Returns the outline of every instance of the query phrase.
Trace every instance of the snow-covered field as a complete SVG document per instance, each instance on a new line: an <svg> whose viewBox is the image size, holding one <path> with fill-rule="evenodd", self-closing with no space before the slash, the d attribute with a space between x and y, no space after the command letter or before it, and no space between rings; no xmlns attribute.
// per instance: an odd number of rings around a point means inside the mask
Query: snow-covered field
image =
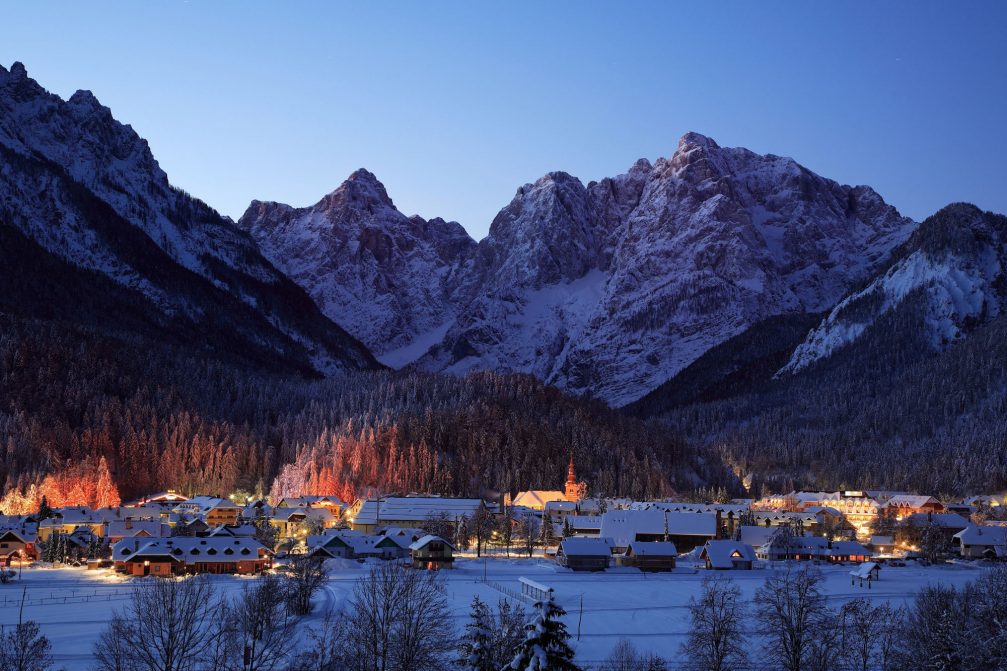
<svg viewBox="0 0 1007 671"><path fill-rule="evenodd" d="M687 602L710 572L683 567L670 574L644 574L632 569L615 569L599 574L572 573L545 559L460 559L453 570L441 572L459 629L465 623L473 594L492 605L507 592L520 594L519 577L526 577L555 589L556 599L568 612L567 621L580 664L589 665L603 661L620 638L627 637L639 650L654 652L674 661L687 627ZM37 620L52 642L57 664L71 671L90 668L92 644L115 610L125 606L133 582L110 572L63 568L26 568L21 580L0 587L0 626L16 624L23 589L27 588L23 617ZM852 586L848 566L822 566L829 599L835 607L860 596L902 605L921 587L930 583L961 585L978 577L983 569L976 565L959 564L937 567L883 567L880 581L870 589ZM332 562L329 580L310 620L318 620L326 609L338 609L352 592L357 578L366 574L369 565L346 561ZM736 580L748 600L774 568L760 570L723 572ZM250 578L221 576L212 578L221 592L234 593Z"/></svg>

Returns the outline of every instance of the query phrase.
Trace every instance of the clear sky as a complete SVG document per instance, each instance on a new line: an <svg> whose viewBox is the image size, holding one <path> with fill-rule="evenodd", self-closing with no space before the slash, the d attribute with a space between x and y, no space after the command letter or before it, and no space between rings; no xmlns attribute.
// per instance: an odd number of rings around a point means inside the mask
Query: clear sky
<svg viewBox="0 0 1007 671"><path fill-rule="evenodd" d="M624 172L636 158L669 156L683 133L695 129L722 144L790 156L817 172L845 183L870 184L905 214L920 219L954 199L1007 213L1007 2L695 2L536 1L476 2L0 2L0 62L22 61L41 85L65 97L86 88L146 138L172 181L229 215L239 217L252 198L302 206L314 203L360 166L375 172L404 213L458 220L478 239L519 186L553 170L565 170L587 181Z"/></svg>

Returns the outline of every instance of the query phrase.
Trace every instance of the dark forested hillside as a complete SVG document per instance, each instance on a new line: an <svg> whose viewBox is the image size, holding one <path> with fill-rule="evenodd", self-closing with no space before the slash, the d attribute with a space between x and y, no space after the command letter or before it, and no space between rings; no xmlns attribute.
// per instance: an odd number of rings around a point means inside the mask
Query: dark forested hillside
<svg viewBox="0 0 1007 671"><path fill-rule="evenodd" d="M715 449L739 476L754 475L756 493L759 480L769 480L775 492L798 486L829 488L889 487L957 494L980 491L998 491L1007 486L1007 318L1001 317L974 331L969 338L937 354L921 340L908 337L917 318L910 309L885 314L870 335L857 345L793 377L765 381L754 390L727 399L675 408L660 415L662 422Z"/></svg>
<svg viewBox="0 0 1007 671"><path fill-rule="evenodd" d="M193 492L268 491L278 473L275 491L334 492L347 496L373 486L384 491L431 491L449 494L491 494L508 489L560 485L571 448L576 453L580 471L595 491L646 496L669 494L673 488L691 489L701 482L724 483L723 473L714 465L703 471L699 459L671 434L650 432L644 424L596 404L572 399L528 376L473 375L466 378L384 372L358 372L327 380L310 380L267 373L208 357L187 347L62 324L4 318L0 324L0 436L5 446L0 472L10 505L32 506L44 474L77 473L80 464L106 459L123 499L167 487Z"/></svg>

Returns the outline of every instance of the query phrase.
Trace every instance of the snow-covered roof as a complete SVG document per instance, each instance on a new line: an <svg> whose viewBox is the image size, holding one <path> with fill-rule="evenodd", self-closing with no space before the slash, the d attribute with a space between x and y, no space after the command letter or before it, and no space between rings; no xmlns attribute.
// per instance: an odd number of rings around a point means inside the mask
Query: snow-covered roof
<svg viewBox="0 0 1007 671"><path fill-rule="evenodd" d="M519 492L512 503L517 506L524 506L535 509L540 509L544 508L546 504L555 501L562 501L566 498L564 492L556 490L531 490Z"/></svg>
<svg viewBox="0 0 1007 671"><path fill-rule="evenodd" d="M971 524L953 536L964 546L990 546L1007 545L1007 527L978 525Z"/></svg>
<svg viewBox="0 0 1007 671"><path fill-rule="evenodd" d="M894 537L889 535L872 535L869 542L873 546L883 546L894 545Z"/></svg>
<svg viewBox="0 0 1007 671"><path fill-rule="evenodd" d="M634 541L627 547L626 555L643 556L675 556L678 554L674 543L669 541L663 541L641 542Z"/></svg>
<svg viewBox="0 0 1007 671"><path fill-rule="evenodd" d="M412 551L416 551L420 550L430 543L433 542L438 541L448 546L453 550L455 549L451 543L439 536L428 534L410 544L409 549Z"/></svg>
<svg viewBox="0 0 1007 671"><path fill-rule="evenodd" d="M717 532L717 519L715 514L707 513L665 512L655 509L652 510L624 510L608 511L601 516L602 520L600 532L601 536L611 538L617 547L626 547L640 535L663 535L667 524L668 534L680 536L700 536L715 537Z"/></svg>
<svg viewBox="0 0 1007 671"><path fill-rule="evenodd" d="M658 501L656 502L633 502L628 508L636 510L650 510L655 509L669 512L712 513L721 512L723 516L732 513L737 516L751 508L749 503L716 503L712 504L685 502L670 502Z"/></svg>
<svg viewBox="0 0 1007 671"><path fill-rule="evenodd" d="M708 559L713 568L726 569L732 568L735 560L755 561L756 557L752 546L744 542L729 540L709 540L705 545L701 554L701 558Z"/></svg>
<svg viewBox="0 0 1007 671"><path fill-rule="evenodd" d="M873 553L860 543L856 541L840 541L831 542L831 551L833 555L868 556Z"/></svg>
<svg viewBox="0 0 1007 671"><path fill-rule="evenodd" d="M107 528L106 536L110 538L122 538L140 536L154 537L156 538L171 536L170 527L159 520L120 520L109 521Z"/></svg>
<svg viewBox="0 0 1007 671"><path fill-rule="evenodd" d="M169 556L180 561L193 562L231 562L241 559L254 559L267 552L266 548L254 538L240 537L175 537L163 539L124 539L114 544L112 550L113 558L119 561L158 556Z"/></svg>
<svg viewBox="0 0 1007 671"><path fill-rule="evenodd" d="M920 508L928 504L940 503L931 496L925 495L897 494L889 498L885 503L885 507L895 507Z"/></svg>
<svg viewBox="0 0 1007 671"><path fill-rule="evenodd" d="M930 524L947 529L964 529L969 525L969 521L957 513L915 513L910 515L906 518L906 522L915 526L925 526Z"/></svg>
<svg viewBox="0 0 1007 671"><path fill-rule="evenodd" d="M770 541L779 531L779 527L768 527L756 525L756 526L744 525L740 527L740 542L751 545L756 547L761 546Z"/></svg>
<svg viewBox="0 0 1007 671"><path fill-rule="evenodd" d="M600 531L602 523L602 517L598 515L570 515L565 518L572 529L579 530L596 530Z"/></svg>
<svg viewBox="0 0 1007 671"><path fill-rule="evenodd" d="M353 518L353 523L371 525L378 524L382 521L390 522L405 521L421 522L433 516L444 514L449 519L453 520L463 516L472 517L483 503L482 499L473 499L438 497L389 497L379 500L368 500L363 502Z"/></svg>
<svg viewBox="0 0 1007 671"><path fill-rule="evenodd" d="M873 570L878 567L878 563L871 561L867 561L858 566L854 571L850 571L850 575L857 578L867 579Z"/></svg>
<svg viewBox="0 0 1007 671"><path fill-rule="evenodd" d="M568 537L562 540L559 545L559 552L566 556L611 556L613 544L611 539L605 538Z"/></svg>
<svg viewBox="0 0 1007 671"><path fill-rule="evenodd" d="M560 501L549 501L545 506L545 510L551 512L574 512L578 509L578 505L576 502L564 501L566 500Z"/></svg>
<svg viewBox="0 0 1007 671"><path fill-rule="evenodd" d="M242 537L254 537L256 532L256 527L252 524L244 524L242 525L218 525L209 532L208 536L212 537L219 536Z"/></svg>

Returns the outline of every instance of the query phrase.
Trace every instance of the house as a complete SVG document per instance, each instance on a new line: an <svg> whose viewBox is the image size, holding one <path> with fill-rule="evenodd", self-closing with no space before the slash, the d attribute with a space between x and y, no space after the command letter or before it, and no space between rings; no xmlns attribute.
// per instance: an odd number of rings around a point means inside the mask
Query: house
<svg viewBox="0 0 1007 671"><path fill-rule="evenodd" d="M144 497L135 502L128 504L131 507L153 505L170 508L189 499L186 496L179 494L174 490L169 490Z"/></svg>
<svg viewBox="0 0 1007 671"><path fill-rule="evenodd" d="M902 520L913 515L943 512L944 506L932 496L922 495L899 494L891 497L884 503L882 510L894 516L896 520Z"/></svg>
<svg viewBox="0 0 1007 671"><path fill-rule="evenodd" d="M746 503L715 503L711 504L699 503L664 502L635 502L628 506L632 509L639 509L643 510L656 509L668 512L711 513L719 513L721 522L720 537L730 537L734 535L743 515L749 511L750 505Z"/></svg>
<svg viewBox="0 0 1007 671"><path fill-rule="evenodd" d="M454 546L439 536L431 535L426 535L411 544L409 548L414 568L425 568L429 570L436 570L442 568L450 568L453 563Z"/></svg>
<svg viewBox="0 0 1007 671"><path fill-rule="evenodd" d="M337 497L333 496L302 496L300 497L285 497L280 499L276 504L275 509L292 508L324 508L330 510L334 516L338 517L343 509L347 507L346 503Z"/></svg>
<svg viewBox="0 0 1007 671"><path fill-rule="evenodd" d="M613 546L611 540L607 538L592 538L570 537L561 541L557 549L556 560L558 564L574 571L600 571L608 568L612 555Z"/></svg>
<svg viewBox="0 0 1007 671"><path fill-rule="evenodd" d="M431 519L441 517L453 524L463 517L471 518L482 508L488 508L482 499L474 498L423 497L387 497L378 499L358 500L347 513L347 519L352 529L370 533L377 531L379 527L395 526L400 527L422 527Z"/></svg>
<svg viewBox="0 0 1007 671"><path fill-rule="evenodd" d="M891 555L895 550L896 545L895 544L894 537L889 535L872 535L869 542L869 546L875 555Z"/></svg>
<svg viewBox="0 0 1007 671"><path fill-rule="evenodd" d="M305 536L305 524L309 520L322 529L334 527L339 521L337 516L333 514L332 509L324 507L313 508L301 507L279 507L274 510L273 516L270 520L271 524L277 528L280 538L297 538Z"/></svg>
<svg viewBox="0 0 1007 671"><path fill-rule="evenodd" d="M0 531L0 559L4 566L9 566L16 560L37 560L39 556L37 545L37 533L26 527L20 528L7 528Z"/></svg>
<svg viewBox="0 0 1007 671"><path fill-rule="evenodd" d="M547 504L556 501L566 501L566 497L564 492L556 490L533 490L519 492L510 505L517 506L523 506L538 511L544 510Z"/></svg>
<svg viewBox="0 0 1007 671"><path fill-rule="evenodd" d="M154 520L135 520L131 518L109 521L105 530L105 537L108 543L113 544L118 542L125 538L159 538L171 536L171 527L158 519Z"/></svg>
<svg viewBox="0 0 1007 671"><path fill-rule="evenodd" d="M164 576L205 573L250 575L260 573L270 567L270 552L255 539L222 536L209 538L193 537L175 537L164 539L124 539L112 547L112 558L116 570L134 576Z"/></svg>
<svg viewBox="0 0 1007 671"><path fill-rule="evenodd" d="M955 513L915 513L910 515L903 520L904 527L908 530L921 530L929 526L937 527L946 544L951 544L954 536L959 532L967 528L971 524L968 520Z"/></svg>
<svg viewBox="0 0 1007 671"><path fill-rule="evenodd" d="M637 568L642 571L655 572L665 572L673 570L676 566L677 552L674 543L662 541L641 542L633 541L622 556L617 557L617 565Z"/></svg>
<svg viewBox="0 0 1007 671"><path fill-rule="evenodd" d="M233 525L237 524L239 516L244 509L225 498L210 496L196 496L177 505L176 510L200 517L211 527L223 524Z"/></svg>
<svg viewBox="0 0 1007 671"><path fill-rule="evenodd" d="M410 555L409 546L403 546L392 537L368 535L358 532L346 530L319 536L308 536L306 543L310 555L325 558L363 559L365 558L394 559L404 558Z"/></svg>
<svg viewBox="0 0 1007 671"><path fill-rule="evenodd" d="M755 551L751 545L739 541L727 540L710 540L705 544L700 557L705 563L707 569L716 570L752 570L756 558Z"/></svg>
<svg viewBox="0 0 1007 671"><path fill-rule="evenodd" d="M88 526L92 532L99 536L103 534L104 521L89 508L81 506L61 508L53 510L53 516L41 521L38 526L38 541L45 541L54 533L70 534L80 526Z"/></svg>
<svg viewBox="0 0 1007 671"><path fill-rule="evenodd" d="M967 528L955 534L952 540L952 546L958 548L961 557L971 559L1007 559L1007 527L978 525L970 524Z"/></svg>
<svg viewBox="0 0 1007 671"><path fill-rule="evenodd" d="M554 523L562 523L569 516L577 515L579 503L567 501L563 501L553 501L546 504L544 511L545 516L548 516Z"/></svg>
<svg viewBox="0 0 1007 671"><path fill-rule="evenodd" d="M600 535L602 519L600 515L570 515L565 518L565 523L569 528L572 535L596 537Z"/></svg>
<svg viewBox="0 0 1007 671"><path fill-rule="evenodd" d="M720 527L720 513L710 513L668 512L656 509L645 510L611 510L603 513L600 531L600 536L610 539L618 552L624 552L632 541L672 541L680 552L688 552L696 547L701 546L708 540L717 538Z"/></svg>
<svg viewBox="0 0 1007 671"><path fill-rule="evenodd" d="M830 561L846 561L859 563L867 561L873 556L871 551L857 541L843 540L838 541L832 541L829 548L830 551L829 556Z"/></svg>

